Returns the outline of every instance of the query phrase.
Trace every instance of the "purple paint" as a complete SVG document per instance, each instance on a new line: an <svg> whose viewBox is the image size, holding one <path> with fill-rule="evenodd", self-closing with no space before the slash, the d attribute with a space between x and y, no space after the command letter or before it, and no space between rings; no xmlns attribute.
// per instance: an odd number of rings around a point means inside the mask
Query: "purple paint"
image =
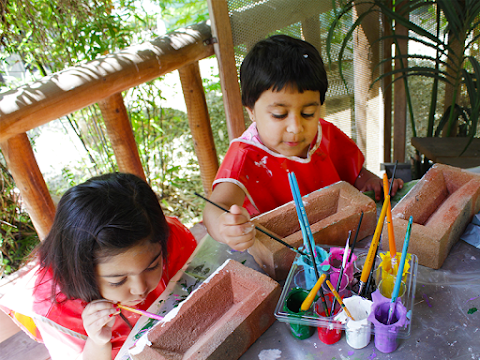
<svg viewBox="0 0 480 360"><path fill-rule="evenodd" d="M353 356L355 352L353 351L349 351L348 354L348 356Z"/></svg>
<svg viewBox="0 0 480 360"><path fill-rule="evenodd" d="M398 331L406 324L406 308L401 302L399 298L397 299L394 314L393 312L391 323L387 326L388 314L391 302L390 299L383 297L377 289L372 295L373 304L371 313L368 318L374 325L375 329L375 336L374 340L376 348L383 353L390 353L396 350L398 346Z"/></svg>
<svg viewBox="0 0 480 360"><path fill-rule="evenodd" d="M480 296L476 296L477 297L470 298L469 301L468 299L466 303L473 300L477 299L479 297L480 297Z"/></svg>
<svg viewBox="0 0 480 360"><path fill-rule="evenodd" d="M423 297L427 305L431 308L432 306L429 301L428 296L425 294L423 294Z"/></svg>
<svg viewBox="0 0 480 360"><path fill-rule="evenodd" d="M368 359L368 360L372 360L376 358L377 354L376 356L375 349L373 349L372 353Z"/></svg>

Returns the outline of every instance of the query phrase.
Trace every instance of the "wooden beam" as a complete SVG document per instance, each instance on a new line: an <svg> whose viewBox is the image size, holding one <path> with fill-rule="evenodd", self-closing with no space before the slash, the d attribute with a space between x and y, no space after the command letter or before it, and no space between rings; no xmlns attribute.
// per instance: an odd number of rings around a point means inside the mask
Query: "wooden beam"
<svg viewBox="0 0 480 360"><path fill-rule="evenodd" d="M227 4L225 0L207 0L210 17L212 21L212 35L215 41L214 48L218 63L220 80L223 97L228 132L230 141L239 136L245 131L245 123L237 71L235 60L233 40Z"/></svg>
<svg viewBox="0 0 480 360"><path fill-rule="evenodd" d="M211 194L213 182L219 166L210 122L200 70L197 62L183 67L179 69L179 73L187 109L187 112L195 150L198 160L204 192L208 196Z"/></svg>
<svg viewBox="0 0 480 360"><path fill-rule="evenodd" d="M211 38L210 27L205 23L200 23L171 33L164 37L160 37L150 42L128 48L81 65L76 66L43 78L40 80L5 93L0 98L0 142L73 112L113 95L153 79L191 63L207 57L213 55L213 46L204 44Z"/></svg>
<svg viewBox="0 0 480 360"><path fill-rule="evenodd" d="M112 146L117 162L119 171L136 175L146 181L145 175L140 158L132 129L124 103L123 98L121 93L117 93L99 102L99 106L102 113L108 136Z"/></svg>
<svg viewBox="0 0 480 360"><path fill-rule="evenodd" d="M0 143L1 148L7 164L7 166L15 181L16 185L20 191L21 195L31 219L40 239L43 240L49 232L54 220L55 212L55 206L49 192L43 177L40 171L33 152L30 142L26 133L22 133L10 138Z"/></svg>

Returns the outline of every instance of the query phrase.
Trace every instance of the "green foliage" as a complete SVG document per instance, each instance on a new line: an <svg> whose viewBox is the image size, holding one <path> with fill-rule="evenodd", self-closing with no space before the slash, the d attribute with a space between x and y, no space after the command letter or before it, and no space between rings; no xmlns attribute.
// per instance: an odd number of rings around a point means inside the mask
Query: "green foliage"
<svg viewBox="0 0 480 360"><path fill-rule="evenodd" d="M25 257L32 251L39 241L37 234L29 217L21 203L19 195L12 178L5 166L0 162L1 177L0 180L1 193L0 198L0 206L1 210L0 215L0 278L3 273L7 275L16 270L23 262Z"/></svg>
<svg viewBox="0 0 480 360"><path fill-rule="evenodd" d="M3 16L0 20L2 34L0 46L0 62L12 54L18 54L24 63L30 79L38 78L84 61L90 61L136 43L147 41L159 35L156 32L158 9L152 10L149 3L130 0L59 0L54 2L47 0L1 0L0 7ZM159 196L165 214L178 216L188 227L200 220L204 202L193 195L194 191L203 192L197 159L195 155L187 118L184 112L165 107L165 99L162 94L160 78L127 91L123 95L134 133L141 160L149 183ZM73 132L81 145L80 151L85 154L79 163L62 169L61 173L46 179L50 192L60 197L67 189L80 183L93 176L118 170L99 107L93 105L57 120L66 132ZM32 249L38 238L27 214L21 206L13 181L9 175L4 177L3 184L8 179L8 191L2 191L2 232L1 245L8 271L16 270L22 259ZM208 8L205 0L156 0L168 31L208 19ZM228 138L218 76L212 80L204 80L207 101L218 155L223 157L228 147ZM29 136L37 136L43 130L35 129L29 132ZM20 84L8 84L13 87ZM1 91L9 90L5 86Z"/></svg>

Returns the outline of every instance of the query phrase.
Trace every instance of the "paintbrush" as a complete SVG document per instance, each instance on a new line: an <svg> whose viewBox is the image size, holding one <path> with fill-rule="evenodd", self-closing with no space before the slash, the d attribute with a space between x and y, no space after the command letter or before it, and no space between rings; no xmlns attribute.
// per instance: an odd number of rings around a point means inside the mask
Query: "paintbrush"
<svg viewBox="0 0 480 360"><path fill-rule="evenodd" d="M352 232L350 229L343 255L342 262L336 286L336 291L338 292L340 287L345 267L346 267L348 255L349 247L349 243L351 236ZM334 312L335 302L335 298L332 302L332 304L330 313L332 314Z"/></svg>
<svg viewBox="0 0 480 360"><path fill-rule="evenodd" d="M255 226L256 229L261 232L275 240L283 245L301 255L307 256L307 254L296 248L285 242L274 235L264 230L257 226ZM210 200L201 195L196 192L194 192L195 195L201 198L211 204L224 211L228 213L230 213L230 211Z"/></svg>
<svg viewBox="0 0 480 360"><path fill-rule="evenodd" d="M115 305L121 309L129 311L135 313L154 319L159 320L163 320L164 318L164 317L142 310L129 307L119 304L117 304Z"/></svg>
<svg viewBox="0 0 480 360"><path fill-rule="evenodd" d="M395 268L396 262L396 247L394 235L394 231L393 224L391 208L391 200L388 205L386 217L387 217L388 236L390 256L391 259L392 269ZM383 180L384 196L386 197L388 194L388 178L385 172L383 176ZM393 177L392 180L393 183Z"/></svg>
<svg viewBox="0 0 480 360"><path fill-rule="evenodd" d="M314 269L317 281L320 277L318 271L316 259L317 255L314 242L309 223L303 203L296 178L294 172L289 172L288 175L289 182L297 213L298 218L302 231L302 235L304 239L304 243L308 245L313 262L313 269ZM320 287L319 291L322 303L326 315L328 318L329 314L328 307L324 295L323 291Z"/></svg>
<svg viewBox="0 0 480 360"><path fill-rule="evenodd" d="M365 287L365 294L367 298L370 298L371 298L371 293L374 291L370 291L370 297L368 295L368 293L370 289L373 276L376 264L377 256L379 248L377 246L377 249L375 253L375 257L373 262L371 271L370 272L368 280Z"/></svg>
<svg viewBox="0 0 480 360"><path fill-rule="evenodd" d="M361 295L368 279L378 245L382 229L387 207L390 200L390 196L388 194L385 199L372 240L370 246L361 274L358 295L362 296Z"/></svg>
<svg viewBox="0 0 480 360"><path fill-rule="evenodd" d="M353 241L351 249L348 260L347 259L347 264L351 262L351 257L352 259L354 249L356 245L356 243L360 229L364 213L362 210L361 213L355 236Z"/></svg>
<svg viewBox="0 0 480 360"><path fill-rule="evenodd" d="M339 294L333 287L333 286L329 280L327 280L326 283L327 285L330 289L332 293L347 315L349 317L354 321L356 321L355 320L343 302Z"/></svg>
<svg viewBox="0 0 480 360"><path fill-rule="evenodd" d="M392 319L393 313L395 312L396 304L396 300L398 296L400 289L403 275L403 271L404 267L407 257L407 252L409 244L410 237L413 220L413 216L410 216L408 223L403 246L401 258L398 270L396 275L396 279L393 291L390 305L388 314L387 325L389 325Z"/></svg>
<svg viewBox="0 0 480 360"><path fill-rule="evenodd" d="M322 285L326 278L326 274L324 272L317 281L315 285L311 290L303 302L301 306L301 311L305 311L309 309L317 293L320 289Z"/></svg>

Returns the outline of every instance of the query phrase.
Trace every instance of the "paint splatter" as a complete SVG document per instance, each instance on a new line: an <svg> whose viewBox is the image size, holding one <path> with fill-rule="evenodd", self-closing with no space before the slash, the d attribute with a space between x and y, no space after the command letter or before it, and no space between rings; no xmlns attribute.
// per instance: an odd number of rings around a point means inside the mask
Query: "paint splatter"
<svg viewBox="0 0 480 360"><path fill-rule="evenodd" d="M467 299L467 302L477 299L479 297L480 297L480 296L477 296L472 298L471 297L468 301Z"/></svg>
<svg viewBox="0 0 480 360"><path fill-rule="evenodd" d="M277 349L269 349L267 350L262 350L259 354L258 356L259 360L275 360L281 358L281 351Z"/></svg>
<svg viewBox="0 0 480 360"><path fill-rule="evenodd" d="M376 356L375 349L373 349L373 351L369 358L368 359L368 360L372 360L376 358L377 354Z"/></svg>
<svg viewBox="0 0 480 360"><path fill-rule="evenodd" d="M470 308L467 312L467 314L471 314L475 313L478 309L474 307L472 308Z"/></svg>
<svg viewBox="0 0 480 360"><path fill-rule="evenodd" d="M348 356L353 356L355 352L353 351L349 351L348 354Z"/></svg>
<svg viewBox="0 0 480 360"><path fill-rule="evenodd" d="M423 294L423 297L425 301L428 306L429 307L431 308L432 306L429 301L428 296L425 294Z"/></svg>

